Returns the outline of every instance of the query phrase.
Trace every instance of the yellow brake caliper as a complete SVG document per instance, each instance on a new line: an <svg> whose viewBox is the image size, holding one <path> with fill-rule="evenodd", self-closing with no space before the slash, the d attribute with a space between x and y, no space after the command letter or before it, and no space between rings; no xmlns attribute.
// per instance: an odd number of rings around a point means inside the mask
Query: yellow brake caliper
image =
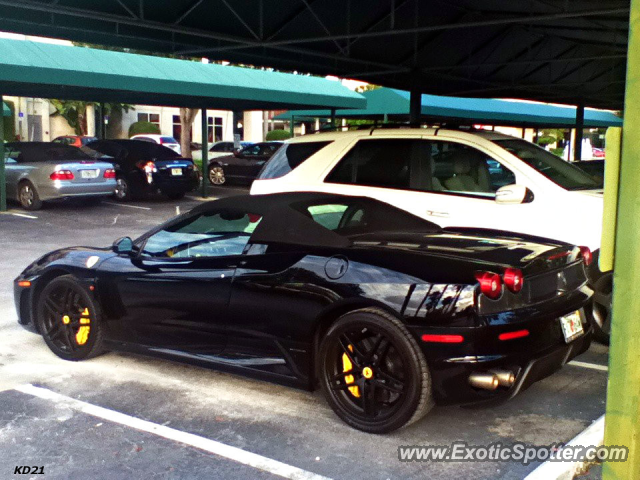
<svg viewBox="0 0 640 480"><path fill-rule="evenodd" d="M349 372L352 370L353 366L347 354L343 353L342 357L343 369L343 373ZM352 386L347 388L353 396L358 398L360 397L359 386ZM353 383L355 380L353 375L345 375L345 383L349 384ZM353 352L353 345L348 346L350 352Z"/></svg>
<svg viewBox="0 0 640 480"><path fill-rule="evenodd" d="M88 307L87 309L86 307L82 313L83 317L80 318L80 322L81 326L80 326L76 335L76 341L78 345L83 345L87 342L89 334L90 328L89 326L90 322Z"/></svg>

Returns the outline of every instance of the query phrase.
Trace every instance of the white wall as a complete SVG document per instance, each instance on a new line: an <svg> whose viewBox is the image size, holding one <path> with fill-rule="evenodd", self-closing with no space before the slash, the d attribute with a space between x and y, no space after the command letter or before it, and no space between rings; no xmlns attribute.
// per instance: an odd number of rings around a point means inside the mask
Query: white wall
<svg viewBox="0 0 640 480"><path fill-rule="evenodd" d="M264 141L263 130L263 111L246 111L243 116L244 136L244 140L255 143Z"/></svg>

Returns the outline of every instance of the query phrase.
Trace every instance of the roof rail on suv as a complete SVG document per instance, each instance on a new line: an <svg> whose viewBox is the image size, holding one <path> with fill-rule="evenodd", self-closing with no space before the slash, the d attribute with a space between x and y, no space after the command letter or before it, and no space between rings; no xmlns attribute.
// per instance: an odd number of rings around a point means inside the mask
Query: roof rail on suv
<svg viewBox="0 0 640 480"><path fill-rule="evenodd" d="M432 123L392 122L380 123L374 120L373 122L360 124L332 126L325 127L309 132L310 134L317 133L322 133L342 131L367 130L372 131L380 129L422 128L435 128L438 130L442 128L457 130L469 130L474 131L478 130L471 125L467 125L458 123L443 122L437 123Z"/></svg>

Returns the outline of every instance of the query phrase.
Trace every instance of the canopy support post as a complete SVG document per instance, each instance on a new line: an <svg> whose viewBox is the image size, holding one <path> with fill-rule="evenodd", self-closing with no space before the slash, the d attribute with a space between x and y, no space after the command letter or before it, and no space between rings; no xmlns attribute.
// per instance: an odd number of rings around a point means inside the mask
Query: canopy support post
<svg viewBox="0 0 640 480"><path fill-rule="evenodd" d="M106 134L105 113L105 106L104 102L101 102L100 105L99 117L100 123L100 139L106 139Z"/></svg>
<svg viewBox="0 0 640 480"><path fill-rule="evenodd" d="M208 124L207 111L205 107L201 111L201 117L202 139L201 145L202 153L202 177L201 194L202 198L207 198L207 185L206 183L208 180Z"/></svg>
<svg viewBox="0 0 640 480"><path fill-rule="evenodd" d="M575 126L576 130L575 135L575 145L573 150L574 156L573 161L580 161L582 158L582 147L584 128L584 111L585 109L584 104L579 104L576 109L576 122Z"/></svg>
<svg viewBox="0 0 640 480"><path fill-rule="evenodd" d="M294 136L294 130L295 122L294 120L295 116L293 115L291 115L290 124L289 123L290 129L290 137L293 138Z"/></svg>
<svg viewBox="0 0 640 480"><path fill-rule="evenodd" d="M7 210L5 167L4 142L4 103L2 94L0 94L0 212L3 212Z"/></svg>
<svg viewBox="0 0 640 480"><path fill-rule="evenodd" d="M420 122L421 104L421 91L413 89L410 92L410 100L409 123L412 125L416 125Z"/></svg>
<svg viewBox="0 0 640 480"><path fill-rule="evenodd" d="M336 125L336 109L334 108L332 109L331 110L331 121L330 119L332 129L335 129Z"/></svg>
<svg viewBox="0 0 640 480"><path fill-rule="evenodd" d="M640 0L632 0L630 8L629 37L624 116L624 134L622 140L615 241L612 328L609 358L609 366L604 445L626 446L629 450L629 458L623 462L606 462L603 466L603 479L608 480L628 478L640 478L640 410L637 405L640 400L640 298L634 286L637 282L637 273L640 268L640 189L640 171L637 160L640 155L640 92L638 88L640 81Z"/></svg>

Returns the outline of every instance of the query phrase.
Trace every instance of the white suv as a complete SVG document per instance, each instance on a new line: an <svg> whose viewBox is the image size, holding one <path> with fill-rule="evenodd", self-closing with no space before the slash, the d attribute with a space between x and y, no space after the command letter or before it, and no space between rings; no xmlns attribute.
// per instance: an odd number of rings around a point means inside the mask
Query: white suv
<svg viewBox="0 0 640 480"><path fill-rule="evenodd" d="M317 191L374 197L445 227L450 226L496 229L550 238L591 248L596 259L600 245L603 208L602 185L578 168L535 145L522 139L487 131L439 129L374 129L314 134L289 140L268 162L252 185L251 194L263 194L290 191ZM607 341L610 323L610 299L612 275L602 275L594 264L589 275L599 294L594 309L597 337L602 341Z"/></svg>

